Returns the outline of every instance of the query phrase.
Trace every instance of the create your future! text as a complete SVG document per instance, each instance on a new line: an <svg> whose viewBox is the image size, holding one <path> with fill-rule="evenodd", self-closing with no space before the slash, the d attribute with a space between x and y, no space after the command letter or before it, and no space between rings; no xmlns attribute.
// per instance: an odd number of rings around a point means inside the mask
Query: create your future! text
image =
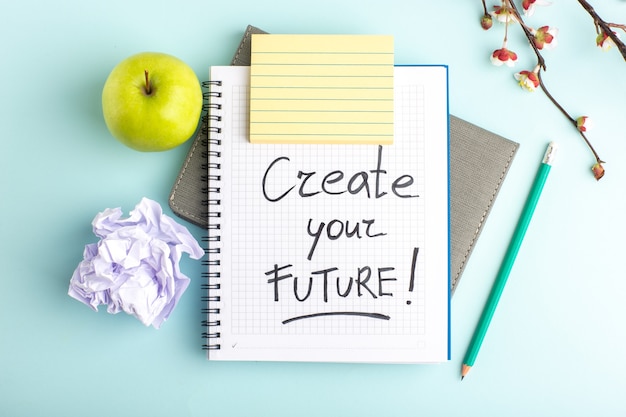
<svg viewBox="0 0 626 417"><path fill-rule="evenodd" d="M381 179L389 174L383 166L383 147L378 145L376 168L352 173L346 173L340 170L320 173L299 171L293 181L283 189L277 189L272 182L272 178L281 178L276 173L292 162L288 156L279 156L269 163L263 176L262 191L265 200L274 204L280 204L285 198L292 197L305 199L328 198L344 194L366 196L367 200L386 198L411 199L420 198L415 189L415 180L412 175L403 174L393 179L388 187L382 188ZM330 296L337 296L345 298L350 296L378 298L385 297L392 297L393 293L387 287L390 282L398 280L394 266L374 267L366 265L361 266L349 276L342 278L338 275L347 273L334 266L310 272L307 283L298 283L298 278L292 264L275 264L265 272L268 284L273 286L274 302L280 302L280 288L287 288L289 293L299 302L305 302L310 299L314 285L322 285L323 302L328 302ZM388 234L375 219L339 219L335 218L321 219L310 218L303 226L303 233L310 237L311 243L306 258L309 262L314 258L320 240L357 239L367 240L380 238ZM311 314L286 320L285 324L298 319L315 317L322 315L365 315L373 318L389 320L388 316L375 313L345 312ZM409 291L413 290L415 266L419 248L415 247L412 251L412 264ZM335 283L330 282L336 277Z"/></svg>

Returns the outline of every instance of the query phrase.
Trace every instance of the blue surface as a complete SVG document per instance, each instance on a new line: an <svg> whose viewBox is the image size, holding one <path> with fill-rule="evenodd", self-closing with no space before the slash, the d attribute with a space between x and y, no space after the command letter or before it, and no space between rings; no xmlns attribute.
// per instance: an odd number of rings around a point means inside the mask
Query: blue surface
<svg viewBox="0 0 626 417"><path fill-rule="evenodd" d="M0 222L2 270L0 292L0 416L110 416L114 415L189 416L367 416L435 416L624 415L626 318L624 266L626 151L624 128L626 64L616 50L602 52L594 45L595 33L591 19L576 2L558 2L539 10L529 23L559 27L559 48L544 53L549 67L543 78L553 94L576 116L586 114L596 121L589 136L606 162L607 176L597 183L588 171L594 161L575 131L541 93L524 93L513 81L513 69L492 67L488 55L501 45L502 26L485 33L477 22L483 10L479 0L459 2L407 1L368 2L319 0L312 2L270 1L127 1L89 2L63 1L3 2L0 29ZM395 35L396 64L432 63L449 65L451 113L522 143L521 147L452 302L452 360L446 364L427 366L261 363L209 363L201 350L201 263L185 257L181 269L194 280L173 315L158 332L123 314L96 313L66 295L69 280L86 244L95 241L89 222L103 208L120 206L128 213L143 196L158 200L168 214L167 196L190 144L165 153L142 154L124 147L109 135L101 115L100 94L105 78L116 63L133 53L152 50L170 53L186 61L203 80L211 65L228 65L247 23L275 33L375 33ZM459 376L461 362L545 147L551 139L560 143L559 154L474 368L461 384ZM521 55L517 70L530 69L536 63L517 26L509 31L509 47ZM593 1L599 13L611 22L626 23L626 4L620 0ZM204 231L188 224L198 240Z"/></svg>

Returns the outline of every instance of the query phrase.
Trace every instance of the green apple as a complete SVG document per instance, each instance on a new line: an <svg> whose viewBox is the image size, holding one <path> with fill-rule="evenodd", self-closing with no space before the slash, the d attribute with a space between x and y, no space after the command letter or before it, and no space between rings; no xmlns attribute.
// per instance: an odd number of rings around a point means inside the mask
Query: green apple
<svg viewBox="0 0 626 417"><path fill-rule="evenodd" d="M112 71L105 82L102 93L102 105L105 122L112 135L130 148L141 151L162 151L174 148L189 139L197 129L202 108L202 90L198 79L193 70L181 60L168 54L152 52L144 52L129 57L118 64Z"/></svg>

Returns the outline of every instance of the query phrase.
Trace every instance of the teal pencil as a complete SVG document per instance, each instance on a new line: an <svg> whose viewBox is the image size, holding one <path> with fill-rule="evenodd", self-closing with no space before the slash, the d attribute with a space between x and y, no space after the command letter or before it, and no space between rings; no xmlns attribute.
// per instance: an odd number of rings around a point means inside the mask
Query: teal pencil
<svg viewBox="0 0 626 417"><path fill-rule="evenodd" d="M519 219L488 298L472 338L463 363L461 373L461 380L467 375L474 364L500 298L509 276L537 204L553 162L557 147L554 143L550 143L542 160Z"/></svg>

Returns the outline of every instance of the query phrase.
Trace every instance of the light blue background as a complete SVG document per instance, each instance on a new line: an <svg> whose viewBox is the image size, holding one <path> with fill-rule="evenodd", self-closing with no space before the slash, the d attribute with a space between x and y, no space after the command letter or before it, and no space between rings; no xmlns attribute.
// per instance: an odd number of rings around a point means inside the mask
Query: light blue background
<svg viewBox="0 0 626 417"><path fill-rule="evenodd" d="M548 67L544 82L574 115L591 115L596 125L589 136L606 162L607 176L597 183L588 170L594 161L575 131L541 93L524 93L513 81L513 69L492 67L488 55L501 45L502 26L484 33L477 22L483 11L480 1L228 1L4 1L0 13L0 306L0 415L5 416L408 416L613 416L625 414L626 368L625 354L626 282L624 268L626 141L624 135L626 63L616 51L602 52L594 46L594 25L576 1L556 1L527 21L533 25L550 24L560 29L559 48L545 52ZM211 65L228 65L247 23L275 33L373 33L394 35L397 64L432 63L449 64L451 113L522 143L521 147L452 302L452 361L432 366L259 363L208 363L201 348L201 263L184 258L182 271L194 278L177 309L158 332L129 316L94 312L66 295L70 276L81 258L84 245L95 241L89 224L96 213L108 207L122 207L127 214L143 196L158 200L168 214L167 197L190 143L169 152L142 154L124 147L110 136L101 117L100 91L114 64L136 52L152 50L170 53L186 61L204 80ZM561 150L474 369L462 384L458 378L463 355L544 149L549 140L559 141ZM517 70L533 68L535 60L518 27L511 28L509 46L521 55ZM597 11L611 22L626 23L626 3L616 0L594 0ZM187 224L199 240L204 231Z"/></svg>

